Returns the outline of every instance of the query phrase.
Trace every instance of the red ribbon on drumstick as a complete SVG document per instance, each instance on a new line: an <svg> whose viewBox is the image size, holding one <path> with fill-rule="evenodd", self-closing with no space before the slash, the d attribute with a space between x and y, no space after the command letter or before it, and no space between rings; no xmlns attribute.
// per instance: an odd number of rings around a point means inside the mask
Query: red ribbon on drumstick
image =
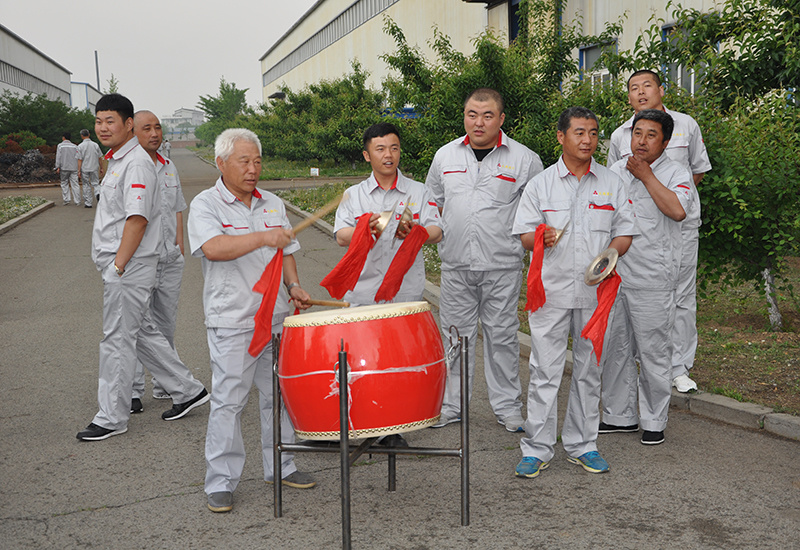
<svg viewBox="0 0 800 550"><path fill-rule="evenodd" d="M527 280L527 301L524 309L533 313L543 306L546 300L545 292L541 278L544 254L544 234L547 228L547 224L541 224L535 229L534 240L534 245L531 258Z"/></svg>
<svg viewBox="0 0 800 550"><path fill-rule="evenodd" d="M329 274L324 277L320 285L327 289L332 298L341 299L347 291L354 288L363 269L369 252L373 247L376 241L373 237L370 230L370 218L373 214L369 212L357 218L357 223L346 253Z"/></svg>
<svg viewBox="0 0 800 550"><path fill-rule="evenodd" d="M283 274L283 249L277 251L254 286L253 291L264 294L260 305L254 317L255 325L254 334L247 352L255 358L262 353L272 336L272 317ZM317 220L321 218L338 206L342 198L340 195L302 221L292 229L295 235L309 227Z"/></svg>
<svg viewBox="0 0 800 550"><path fill-rule="evenodd" d="M600 364L604 341L609 315L616 298L621 281L621 277L615 271L600 283L597 290L598 305L594 313L581 332L581 337L591 340L595 353L597 364Z"/></svg>
<svg viewBox="0 0 800 550"><path fill-rule="evenodd" d="M393 300L398 292L402 284L405 275L411 267L423 245L429 239L429 233L425 228L419 225L414 225L404 240L394 257L375 296L376 302Z"/></svg>

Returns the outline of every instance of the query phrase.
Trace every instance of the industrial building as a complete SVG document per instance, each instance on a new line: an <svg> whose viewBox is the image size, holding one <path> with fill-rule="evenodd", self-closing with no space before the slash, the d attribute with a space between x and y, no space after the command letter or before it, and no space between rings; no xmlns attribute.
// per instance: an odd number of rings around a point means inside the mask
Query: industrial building
<svg viewBox="0 0 800 550"><path fill-rule="evenodd" d="M60 100L71 106L71 72L3 25L0 25L0 91L9 90L19 95L24 95L28 93L43 94L52 100Z"/></svg>

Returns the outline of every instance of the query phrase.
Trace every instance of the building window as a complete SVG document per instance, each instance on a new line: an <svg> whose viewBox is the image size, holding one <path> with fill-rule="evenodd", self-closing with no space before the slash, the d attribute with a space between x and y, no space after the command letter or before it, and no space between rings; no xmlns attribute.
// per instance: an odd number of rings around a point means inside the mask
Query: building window
<svg viewBox="0 0 800 550"><path fill-rule="evenodd" d="M701 90L701 86L703 71L703 67L689 68L681 64L675 63L672 63L662 66L662 71L666 76L669 83L672 83L684 88L692 95L696 94ZM674 42L673 32L675 28L674 25L667 25L662 28L662 41L667 42Z"/></svg>
<svg viewBox="0 0 800 550"><path fill-rule="evenodd" d="M520 0L510 0L508 7L508 15L509 41L512 42L516 39L519 33L519 29L520 25L519 20L519 6Z"/></svg>
<svg viewBox="0 0 800 550"><path fill-rule="evenodd" d="M603 52L610 49L615 50L617 46L616 42L608 44L596 44L580 48L579 52L580 80L586 79L590 81L593 89L598 86L606 86L610 85L612 78L609 72L605 67L601 67L598 62Z"/></svg>

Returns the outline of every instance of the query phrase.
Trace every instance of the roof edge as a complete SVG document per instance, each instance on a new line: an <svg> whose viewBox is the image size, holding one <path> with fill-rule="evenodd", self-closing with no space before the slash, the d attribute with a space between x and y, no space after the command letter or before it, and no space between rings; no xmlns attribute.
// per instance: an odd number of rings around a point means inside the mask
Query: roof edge
<svg viewBox="0 0 800 550"><path fill-rule="evenodd" d="M259 59L259 61L263 61L267 56L283 42L283 40L287 37L304 21L326 0L317 0L292 26L289 30L288 30L265 52Z"/></svg>

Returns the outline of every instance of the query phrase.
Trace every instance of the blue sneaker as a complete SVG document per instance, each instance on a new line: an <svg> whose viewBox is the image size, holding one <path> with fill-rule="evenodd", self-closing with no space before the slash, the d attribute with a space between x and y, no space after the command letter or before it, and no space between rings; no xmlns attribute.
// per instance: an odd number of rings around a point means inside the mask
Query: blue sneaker
<svg viewBox="0 0 800 550"><path fill-rule="evenodd" d="M572 463L580 465L587 471L591 473L604 473L609 471L609 464L595 451L588 452L578 457L568 457L567 460Z"/></svg>
<svg viewBox="0 0 800 550"><path fill-rule="evenodd" d="M518 477L534 478L538 476L541 471L548 468L550 462L545 462L535 457L524 457L517 466L515 470L515 475Z"/></svg>

